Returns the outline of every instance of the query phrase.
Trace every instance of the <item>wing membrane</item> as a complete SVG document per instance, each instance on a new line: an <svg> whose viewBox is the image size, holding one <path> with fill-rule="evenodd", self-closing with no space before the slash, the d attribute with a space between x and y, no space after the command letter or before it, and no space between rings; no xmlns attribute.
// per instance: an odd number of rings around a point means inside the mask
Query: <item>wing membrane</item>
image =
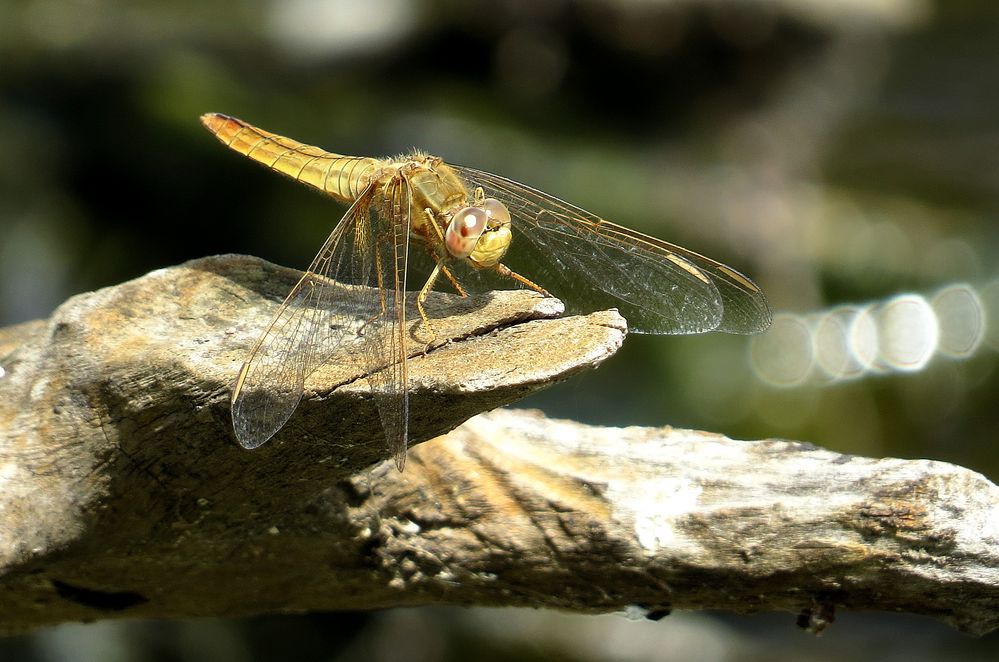
<svg viewBox="0 0 999 662"><path fill-rule="evenodd" d="M365 341L360 349L365 352L368 377L389 448L400 471L404 468L407 448L409 411L407 366L406 281L408 262L410 215L412 204L410 187L405 179L400 177L389 184L384 197L380 196L371 209L367 226L372 233L373 250L355 254L355 259L374 260L366 264L356 262L353 271L354 282L375 282L381 294L377 315L371 322L371 333L365 332Z"/></svg>
<svg viewBox="0 0 999 662"><path fill-rule="evenodd" d="M397 457L405 452L408 403L405 385L405 367L393 367L400 354L399 341L403 336L397 301L404 301L397 288L387 293L378 286L394 282L384 273L398 267L398 261L387 263L377 242L387 231L408 234L408 228L392 230L393 223L382 217L384 210L377 205L376 185L371 185L358 197L326 241L316 258L285 300L240 371L231 398L234 431L241 445L253 449L270 439L291 416L302 397L306 378L338 352L354 351L363 357L365 371L375 375L372 385L391 448ZM379 370L388 364L390 370Z"/></svg>
<svg viewBox="0 0 999 662"><path fill-rule="evenodd" d="M481 187L487 195L501 200L509 208L514 220L515 240L505 261L518 271L517 260L522 256L532 264L524 272L566 303L568 311L590 311L598 307L617 307L635 332L665 334L684 334L718 330L733 333L752 333L769 327L770 311L762 291L751 280L734 269L689 250L612 223L536 189L490 173L469 168L452 166L473 188Z"/></svg>

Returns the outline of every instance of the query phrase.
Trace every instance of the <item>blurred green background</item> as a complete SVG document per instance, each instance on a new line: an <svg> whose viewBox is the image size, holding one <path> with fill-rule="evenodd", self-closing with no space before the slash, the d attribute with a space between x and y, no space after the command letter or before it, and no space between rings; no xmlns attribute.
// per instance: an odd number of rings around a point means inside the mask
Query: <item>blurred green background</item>
<svg viewBox="0 0 999 662"><path fill-rule="evenodd" d="M381 156L419 149L516 179L619 222L720 259L756 278L779 317L771 333L756 339L715 335L675 338L634 336L600 369L525 402L553 415L602 424L674 425L718 431L741 438L788 437L851 453L940 459L999 476L996 446L999 330L999 6L988 0L587 0L430 0L144 1L80 0L0 0L0 326L49 315L66 297L207 254L239 252L302 268L308 263L344 209L225 150L197 123L199 114L214 110L340 153ZM282 659L292 649L298 659L718 659L997 659L999 638L969 639L925 618L846 613L820 641L793 631L793 616L675 615L659 623L512 611L427 609L190 623L72 626L0 641L0 660Z"/></svg>

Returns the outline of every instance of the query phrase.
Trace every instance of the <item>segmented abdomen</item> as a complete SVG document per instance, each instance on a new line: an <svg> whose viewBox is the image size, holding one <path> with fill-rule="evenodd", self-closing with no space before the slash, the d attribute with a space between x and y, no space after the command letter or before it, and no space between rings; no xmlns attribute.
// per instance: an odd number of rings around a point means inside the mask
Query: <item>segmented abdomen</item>
<svg viewBox="0 0 999 662"><path fill-rule="evenodd" d="M274 170L315 188L343 202L349 203L354 200L367 185L371 176L380 167L380 160L368 157L356 157L339 155L258 128L236 118L216 113L202 115L201 121L218 139L232 149Z"/></svg>

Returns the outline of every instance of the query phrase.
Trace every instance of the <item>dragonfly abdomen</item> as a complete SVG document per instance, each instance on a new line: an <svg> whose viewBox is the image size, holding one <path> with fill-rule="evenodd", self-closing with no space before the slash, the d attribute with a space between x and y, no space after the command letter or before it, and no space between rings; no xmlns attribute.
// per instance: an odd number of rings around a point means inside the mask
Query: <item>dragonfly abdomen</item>
<svg viewBox="0 0 999 662"><path fill-rule="evenodd" d="M315 146L307 145L283 136L265 131L236 118L217 113L202 115L201 120L205 127L230 148L278 172L319 190L345 203L349 203L356 199L368 184L372 175L380 168L382 162L375 158L346 156L332 153Z"/></svg>

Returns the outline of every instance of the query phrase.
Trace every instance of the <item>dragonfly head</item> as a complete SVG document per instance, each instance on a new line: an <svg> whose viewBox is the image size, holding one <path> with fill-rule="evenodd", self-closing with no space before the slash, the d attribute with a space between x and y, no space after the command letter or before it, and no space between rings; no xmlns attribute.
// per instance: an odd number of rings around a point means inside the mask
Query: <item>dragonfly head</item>
<svg viewBox="0 0 999 662"><path fill-rule="evenodd" d="M467 258L478 268L487 268L497 265L507 250L512 239L510 214L504 204L494 198L487 198L477 206L463 208L453 215L445 234L445 242L448 253L454 257L461 259Z"/></svg>

